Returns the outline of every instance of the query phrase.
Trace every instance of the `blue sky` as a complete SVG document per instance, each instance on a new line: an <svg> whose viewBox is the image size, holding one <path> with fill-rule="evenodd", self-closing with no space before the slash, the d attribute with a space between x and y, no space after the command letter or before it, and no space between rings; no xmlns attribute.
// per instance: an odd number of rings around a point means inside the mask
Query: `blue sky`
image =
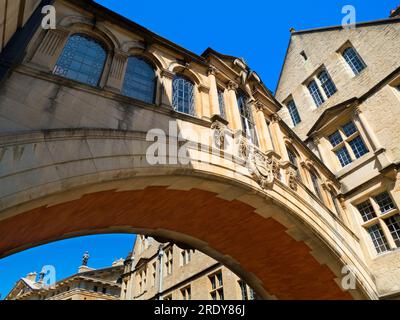
<svg viewBox="0 0 400 320"><path fill-rule="evenodd" d="M288 44L291 26L298 30L341 24L342 16L342 6L350 4L356 8L358 22L386 18L390 10L397 6L399 0L372 1L362 0L340 1L260 1L223 1L219 0L210 2L168 1L101 0L100 3L172 41L200 55L209 46L220 52L244 58L253 70L257 71L267 86L274 92ZM19 278L33 271L40 272L43 265L55 265L58 279L62 279L76 272L84 252L88 250L90 254L89 266L96 268L109 266L114 260L126 256L133 246L134 235L103 235L79 238L62 241L31 249L0 260L0 292L3 298Z"/></svg>

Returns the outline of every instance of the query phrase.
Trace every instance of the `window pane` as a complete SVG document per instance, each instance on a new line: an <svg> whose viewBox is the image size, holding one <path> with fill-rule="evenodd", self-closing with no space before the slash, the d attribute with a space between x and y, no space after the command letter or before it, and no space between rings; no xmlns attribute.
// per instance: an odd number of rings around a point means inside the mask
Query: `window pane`
<svg viewBox="0 0 400 320"><path fill-rule="evenodd" d="M358 131L357 128L353 122L349 122L349 123L343 126L343 130L346 136L349 137L353 134L357 132Z"/></svg>
<svg viewBox="0 0 400 320"><path fill-rule="evenodd" d="M378 254L388 251L390 248L387 242L387 240L380 226L381 225L375 225L373 226L368 228L367 230Z"/></svg>
<svg viewBox="0 0 400 320"><path fill-rule="evenodd" d="M324 99L315 81L314 80L309 83L308 88L310 93L313 98L314 101L317 106L318 107L324 103Z"/></svg>
<svg viewBox="0 0 400 320"><path fill-rule="evenodd" d="M339 131L336 131L336 132L329 136L330 143L331 143L333 147L337 146L338 145L342 142L343 142L343 140Z"/></svg>
<svg viewBox="0 0 400 320"><path fill-rule="evenodd" d="M222 118L226 119L225 102L224 98L224 94L223 91L219 90L218 91L218 98L219 104L220 114Z"/></svg>
<svg viewBox="0 0 400 320"><path fill-rule="evenodd" d="M155 85L155 79L156 81L155 73L151 65L142 59L135 57L129 57L122 92L124 95L149 103L154 103Z"/></svg>
<svg viewBox="0 0 400 320"><path fill-rule="evenodd" d="M342 147L342 148L335 152L342 167L344 167L353 162L348 151L346 148L347 147Z"/></svg>
<svg viewBox="0 0 400 320"><path fill-rule="evenodd" d="M288 110L290 115L294 126L301 122L301 119L296 105L294 101L292 100L287 104Z"/></svg>
<svg viewBox="0 0 400 320"><path fill-rule="evenodd" d="M378 204L380 208L381 213L383 214L392 210L396 208L390 196L387 192L385 192L375 197L375 199Z"/></svg>
<svg viewBox="0 0 400 320"><path fill-rule="evenodd" d="M330 76L326 70L325 70L321 72L318 77L321 83L321 85L325 92L328 98L331 97L335 92L336 94L337 89L335 85Z"/></svg>
<svg viewBox="0 0 400 320"><path fill-rule="evenodd" d="M369 152L362 139L359 135L358 137L357 137L351 141L349 143L357 159Z"/></svg>
<svg viewBox="0 0 400 320"><path fill-rule="evenodd" d="M396 244L397 247L400 247L400 215L396 215L388 219L386 219L386 223Z"/></svg>
<svg viewBox="0 0 400 320"><path fill-rule="evenodd" d="M291 100L287 105L287 107L289 111L290 116L292 119L294 127L295 126L301 122L301 120L299 112L297 109L297 107L293 100Z"/></svg>
<svg viewBox="0 0 400 320"><path fill-rule="evenodd" d="M299 172L297 156L296 155L292 150L288 149L287 150L287 151L290 163L294 166L296 167L296 175L298 179L301 179L300 170Z"/></svg>
<svg viewBox="0 0 400 320"><path fill-rule="evenodd" d="M181 76L176 76L173 80L173 106L175 110L186 114L195 115L194 102L194 85L187 79Z"/></svg>
<svg viewBox="0 0 400 320"><path fill-rule="evenodd" d="M82 35L74 35L69 38L67 43L54 68L53 74L57 75L93 86L98 86L103 70L107 55L106 52L98 42L88 36Z"/></svg>
<svg viewBox="0 0 400 320"><path fill-rule="evenodd" d="M243 132L245 133L247 138L255 145L258 146L258 138L254 121L252 112L250 106L247 104L245 95L239 92L237 96L237 101L241 118Z"/></svg>
<svg viewBox="0 0 400 320"><path fill-rule="evenodd" d="M361 71L365 69L366 67L365 63L363 62L358 54L355 50L354 48L350 47L343 52L343 56L351 68L354 73L354 74L358 75Z"/></svg>
<svg viewBox="0 0 400 320"><path fill-rule="evenodd" d="M320 189L319 182L317 175L312 171L310 171L310 174L314 189L316 194L320 199L321 200L323 199L322 196Z"/></svg>
<svg viewBox="0 0 400 320"><path fill-rule="evenodd" d="M361 215L365 223L366 222L376 217L375 211L374 210L369 200L366 201L356 206Z"/></svg>

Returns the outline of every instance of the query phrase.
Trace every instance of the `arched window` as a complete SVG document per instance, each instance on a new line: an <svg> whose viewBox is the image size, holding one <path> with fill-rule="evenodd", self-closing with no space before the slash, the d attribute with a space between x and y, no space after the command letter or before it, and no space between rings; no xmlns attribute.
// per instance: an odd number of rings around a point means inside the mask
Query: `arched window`
<svg viewBox="0 0 400 320"><path fill-rule="evenodd" d="M316 173L312 168L310 171L311 182L312 182L315 194L318 196L321 201L323 201L323 199L320 187L319 179Z"/></svg>
<svg viewBox="0 0 400 320"><path fill-rule="evenodd" d="M152 66L144 60L140 58L136 57L129 57L122 91L123 94L130 97L149 103L154 103L155 91L155 83L156 77L155 72Z"/></svg>
<svg viewBox="0 0 400 320"><path fill-rule="evenodd" d="M292 149L287 147L287 151L290 163L296 168L296 174L297 178L301 181L301 174L300 174L298 158L296 154Z"/></svg>
<svg viewBox="0 0 400 320"><path fill-rule="evenodd" d="M245 134L247 137L253 144L258 146L258 138L254 121L253 116L251 109L246 100L248 100L243 92L239 91L237 95L237 101L241 118L242 125L242 129Z"/></svg>
<svg viewBox="0 0 400 320"><path fill-rule="evenodd" d="M195 106L194 87L193 83L185 77L180 75L176 75L173 80L173 107L176 111L184 113L195 116Z"/></svg>
<svg viewBox="0 0 400 320"><path fill-rule="evenodd" d="M101 78L107 56L106 52L102 46L95 40L85 35L79 34L71 36L68 40L61 55L58 60L53 72L56 75L81 82L93 86L97 86Z"/></svg>

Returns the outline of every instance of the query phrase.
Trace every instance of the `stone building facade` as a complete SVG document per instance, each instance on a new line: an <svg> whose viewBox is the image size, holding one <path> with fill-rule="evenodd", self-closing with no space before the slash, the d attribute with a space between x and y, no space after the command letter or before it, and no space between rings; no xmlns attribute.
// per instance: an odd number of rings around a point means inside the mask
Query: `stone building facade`
<svg viewBox="0 0 400 320"><path fill-rule="evenodd" d="M130 232L184 244L208 255L234 272L263 299L373 299L396 298L400 289L396 235L398 230L397 211L399 207L398 134L396 130L398 99L396 71L398 22L395 11L391 19L358 25L355 29L330 28L310 32L294 32L275 98L244 59L219 53L210 48L198 55L89 0L52 0L57 13L56 29L42 29L37 8L27 27L19 28L1 54L4 70L0 76L0 257L46 242L82 235L111 232ZM148 161L146 154L152 149L159 132L166 132L168 139L159 146L158 155L169 155L168 161L155 164ZM350 270L355 282L355 287L342 287L343 270ZM128 297L137 297L137 286L126 286ZM185 145L182 162L178 161L177 146ZM294 129L288 115L289 106L298 125ZM382 253L375 252L373 239ZM350 164L341 169L342 162ZM385 55L377 54L385 48Z"/></svg>
<svg viewBox="0 0 400 320"><path fill-rule="evenodd" d="M124 260L120 260L113 263L111 267L100 269L95 269L84 266L79 267L78 273L50 285L44 283L42 274L38 277L36 272L29 273L27 276L20 279L5 298L5 300L119 300L121 292L121 276L124 270Z"/></svg>
<svg viewBox="0 0 400 320"><path fill-rule="evenodd" d="M177 245L168 242L163 244L150 237L138 236L132 252L125 261L125 270L122 276L121 300L255 300L254 291L248 287L246 283L219 262L196 250L187 247L183 249Z"/></svg>
<svg viewBox="0 0 400 320"><path fill-rule="evenodd" d="M400 216L398 211L400 202L398 170L400 161L400 133L399 129L400 93L400 26L399 8L391 12L390 18L382 20L360 23L350 28L332 27L301 31L292 30L290 42L275 97L285 106L279 113L285 121L335 175L341 184L340 199L345 221L362 240L362 248L377 284L383 294L391 294L400 290L399 279Z"/></svg>

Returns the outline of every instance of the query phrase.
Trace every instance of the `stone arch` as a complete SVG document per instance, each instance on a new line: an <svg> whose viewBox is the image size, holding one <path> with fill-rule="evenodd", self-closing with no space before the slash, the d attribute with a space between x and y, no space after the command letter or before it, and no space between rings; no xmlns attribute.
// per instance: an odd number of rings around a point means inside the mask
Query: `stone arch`
<svg viewBox="0 0 400 320"><path fill-rule="evenodd" d="M80 16L67 16L60 20L59 26L70 31L71 34L80 33L85 33L99 41L102 41L110 52L114 52L115 50L119 50L121 47L119 40L116 37L109 29L102 25L93 23L93 20Z"/></svg>
<svg viewBox="0 0 400 320"><path fill-rule="evenodd" d="M187 65L185 66L179 63L175 62L176 63L172 63L169 67L168 70L177 75L179 75L179 74L184 76L191 80L196 86L198 88L202 83L200 79L196 74L196 73L191 70L189 65Z"/></svg>
<svg viewBox="0 0 400 320"><path fill-rule="evenodd" d="M1 196L0 227L0 257L43 243L79 235L109 232L141 232L188 243L222 262L241 276L264 298L300 299L351 298L349 294L341 290L336 282L342 264L351 264L356 266L361 287L370 298L374 293L362 263L352 250L343 234L355 243L357 239L337 220L328 213L322 218L324 208L315 203L307 204L302 197L297 197L277 180L270 191L262 190L245 171L237 170L236 177L228 172L228 168L221 170L218 164L210 164L205 167L192 162L186 165L149 165L143 156L146 145L141 132L121 132L102 130L71 130L21 136L19 141L30 141L24 148L25 157L32 157L34 150L43 150L43 143L61 157L54 163L48 163L48 158L40 159L37 155L34 166L20 172L24 176L30 171L36 176L48 172L41 180L27 180L20 191ZM71 150L81 150L82 154L59 154L56 150L64 150L68 144ZM90 152L92 159L82 150L88 146L94 147ZM51 174L55 170L61 175L56 181ZM96 163L96 171L90 168L88 161ZM11 176L20 181L19 173L14 172ZM321 221L314 221L318 216Z"/></svg>

